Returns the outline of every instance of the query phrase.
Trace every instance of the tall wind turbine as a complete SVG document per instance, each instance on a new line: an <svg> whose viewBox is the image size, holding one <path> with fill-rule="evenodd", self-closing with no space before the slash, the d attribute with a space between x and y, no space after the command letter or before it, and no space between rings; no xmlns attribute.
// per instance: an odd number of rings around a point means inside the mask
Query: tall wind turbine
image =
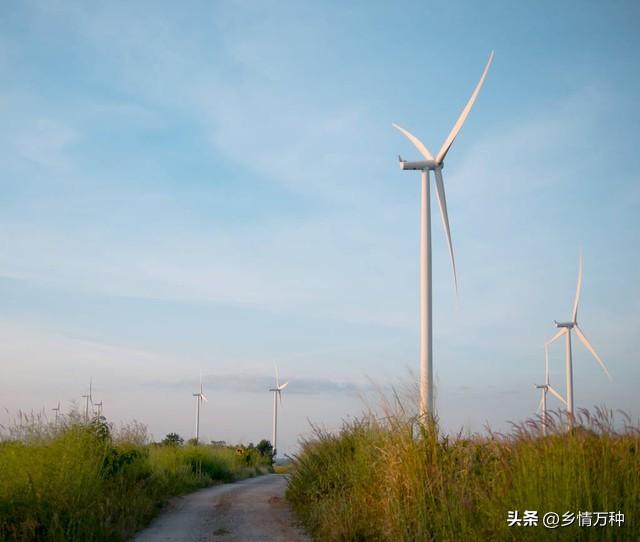
<svg viewBox="0 0 640 542"><path fill-rule="evenodd" d="M208 402L208 398L204 395L203 391L202 376L202 372L200 372L200 390L198 393L194 393L193 396L196 397L196 419L195 440L197 445L199 442L199 432L200 410L201 401Z"/></svg>
<svg viewBox="0 0 640 542"><path fill-rule="evenodd" d="M275 383L275 387L268 390L274 393L273 420L272 442L273 448L273 455L275 459L277 451L277 427L278 405L278 400L282 405L282 391L286 388L290 381L288 381L281 385L279 382L279 375L277 365L275 367L276 378Z"/></svg>
<svg viewBox="0 0 640 542"><path fill-rule="evenodd" d="M90 376L90 381L89 390L88 394L82 395L82 398L85 398L86 402L85 407L85 422L88 422L89 418L89 404L90 402L93 408L92 391L92 379Z"/></svg>
<svg viewBox="0 0 640 542"><path fill-rule="evenodd" d="M494 53L492 51L478 83L461 113L435 158L423 143L410 132L394 123L393 127L399 130L418 150L425 160L417 161L405 161L399 155L400 169L405 170L417 170L421 172L422 190L421 202L420 281L420 416L423 420L428 416L434 416L432 337L432 295L431 230L430 191L430 171L434 171L436 192L443 226L445 231L453 272L455 289L457 294L457 279L453 249L450 232L444 185L442 174L443 162L455 139L463 125L480 91L492 62Z"/></svg>
<svg viewBox="0 0 640 542"><path fill-rule="evenodd" d="M579 256L579 270L575 298L570 322L562 322L554 321L556 326L560 330L546 343L549 345L564 335L566 337L565 348L566 374L566 392L567 396L565 402L569 416L569 422L571 423L573 419L574 408L573 385L572 350L571 339L571 332L574 331L580 340L593 356L600 365L609 379L612 379L604 363L588 340L583 332L578 325L577 319L579 302L581 292L583 269L583 262L582 255Z"/></svg>

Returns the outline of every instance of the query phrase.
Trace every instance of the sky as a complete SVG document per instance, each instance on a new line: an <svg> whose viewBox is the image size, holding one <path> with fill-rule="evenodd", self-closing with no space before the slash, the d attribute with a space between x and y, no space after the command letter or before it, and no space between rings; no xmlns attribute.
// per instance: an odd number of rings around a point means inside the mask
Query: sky
<svg viewBox="0 0 640 542"><path fill-rule="evenodd" d="M552 321L570 319L580 251L585 255L580 325L613 374L610 382L585 348L574 340L574 392L577 407L603 406L640 418L637 336L640 329L640 185L639 180L640 6L633 1L353 2L141 2L7 1L0 6L0 421L9 425L19 411L51 413L59 400L65 412L79 405L92 377L95 396L114 425L138 419L158 441L170 431L192 437L199 372L209 399L201 413L203 439L248 443L271 438L273 364L290 383L282 400L278 449L293 454L314 425L332 430L361 413L392 387L409 388L415 383L419 356L419 174L398 169L397 155L417 160L417 152L390 124L400 123L437 151L466 102L492 49L496 56L478 100L447 157L444 175L460 290L457 298L437 205L433 205L434 366L438 415L444 431L501 429L535 414L544 370L544 342L556 332ZM551 383L564 392L563 347L558 342L550 351Z"/></svg>

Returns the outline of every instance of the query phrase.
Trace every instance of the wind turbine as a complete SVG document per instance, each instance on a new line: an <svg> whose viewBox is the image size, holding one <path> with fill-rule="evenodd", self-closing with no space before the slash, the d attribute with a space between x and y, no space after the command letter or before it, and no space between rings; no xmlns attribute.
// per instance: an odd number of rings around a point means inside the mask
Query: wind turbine
<svg viewBox="0 0 640 542"><path fill-rule="evenodd" d="M567 322L559 322L554 320L556 326L560 330L546 343L549 345L564 335L566 337L565 350L566 372L566 392L567 396L565 402L569 416L569 423L572 423L574 408L573 385L572 351L571 342L571 332L574 331L580 340L593 356L600 365L609 379L611 380L611 376L604 363L588 340L583 332L578 325L577 319L579 302L582 284L583 266L582 253L579 258L579 268L575 299L572 312L571 321Z"/></svg>
<svg viewBox="0 0 640 542"><path fill-rule="evenodd" d="M394 123L392 126L399 130L418 150L425 160L417 161L405 161L399 155L400 169L421 171L422 191L421 199L420 284L420 416L423 420L429 415L434 416L432 334L432 295L431 230L430 191L430 171L434 171L436 192L443 226L445 231L453 271L456 294L458 290L454 255L450 232L444 186L442 174L443 162L455 139L463 125L480 91L492 62L494 54L492 51L476 87L438 153L435 157L419 139L407 130Z"/></svg>
<svg viewBox="0 0 640 542"><path fill-rule="evenodd" d="M82 395L82 398L85 398L86 402L85 407L85 422L88 422L89 418L89 402L91 402L92 407L93 405L92 394L92 379L90 376L90 381L89 390L88 394Z"/></svg>
<svg viewBox="0 0 640 542"><path fill-rule="evenodd" d="M276 378L275 383L275 387L268 390L274 393L273 420L273 430L272 434L273 454L274 460L277 452L277 423L278 401L282 404L282 391L288 386L289 382L288 381L281 385L279 382L279 375L277 365L275 367Z"/></svg>
<svg viewBox="0 0 640 542"><path fill-rule="evenodd" d="M543 436L546 436L547 422L547 393L550 392L562 402L566 405L567 403L560 393L551 386L549 380L549 370L548 347L551 342L546 342L544 346L545 352L545 370L544 385L534 385L536 389L541 389L541 400L537 409L542 412L542 432Z"/></svg>
<svg viewBox="0 0 640 542"><path fill-rule="evenodd" d="M60 401L58 401L57 406L51 409L55 412L55 426L57 426L58 422L59 413L60 409Z"/></svg>
<svg viewBox="0 0 640 542"><path fill-rule="evenodd" d="M208 402L208 398L204 395L203 391L202 376L202 372L200 372L200 390L198 393L194 393L193 396L196 397L196 421L195 440L197 445L199 441L199 432L200 410L201 401Z"/></svg>

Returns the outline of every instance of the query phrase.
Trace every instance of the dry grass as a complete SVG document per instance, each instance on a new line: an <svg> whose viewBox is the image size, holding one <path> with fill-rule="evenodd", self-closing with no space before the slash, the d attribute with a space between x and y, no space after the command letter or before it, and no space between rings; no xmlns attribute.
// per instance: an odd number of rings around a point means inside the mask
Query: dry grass
<svg viewBox="0 0 640 542"><path fill-rule="evenodd" d="M315 437L305 442L292 470L287 495L298 517L317 540L348 541L538 540L552 533L546 527L507 527L508 510L538 510L541 519L544 512L621 511L627 516L624 526L590 527L567 526L556 529L552 535L558 540L640 540L640 431L626 418L622 428L615 430L612 412L597 408L594 414L582 410L572 430L567 432L565 415L556 413L549 417L546 436L542 437L542 425L539 417L514 426L509 434L491 433L469 437L440 435L436 424L417 425L398 403L381 419L370 414L355 422L347 423L337 435L315 428Z"/></svg>

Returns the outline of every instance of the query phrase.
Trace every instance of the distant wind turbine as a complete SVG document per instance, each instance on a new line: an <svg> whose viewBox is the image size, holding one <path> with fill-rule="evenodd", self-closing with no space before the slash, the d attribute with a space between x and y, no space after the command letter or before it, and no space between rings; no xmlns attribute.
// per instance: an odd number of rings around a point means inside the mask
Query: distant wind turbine
<svg viewBox="0 0 640 542"><path fill-rule="evenodd" d="M465 121L480 91L492 62L494 54L492 50L480 79L467 103L435 158L423 143L410 132L394 123L393 127L399 130L418 150L425 160L418 161L405 161L399 155L400 169L405 170L421 170L422 190L421 203L420 282L420 415L423 420L429 415L434 416L433 377L432 335L432 279L431 246L430 171L434 171L436 192L442 221L446 236L453 271L456 294L458 289L455 263L450 231L442 172L443 162L454 141Z"/></svg>
<svg viewBox="0 0 640 542"><path fill-rule="evenodd" d="M82 395L82 398L85 398L86 402L85 407L85 422L89 422L89 404L90 402L93 408L92 391L92 379L90 376L90 381L89 390L88 394Z"/></svg>
<svg viewBox="0 0 640 542"><path fill-rule="evenodd" d="M196 397L196 415L195 438L196 444L200 443L199 442L199 432L200 412L200 408L202 401L208 402L208 398L204 395L203 391L202 376L202 372L200 372L200 390L198 393L194 393L193 396Z"/></svg>
<svg viewBox="0 0 640 542"><path fill-rule="evenodd" d="M288 381L281 385L279 382L279 375L277 366L276 364L275 369L276 379L274 388L270 388L269 391L274 393L273 420L273 430L272 434L273 454L275 460L277 450L277 430L278 408L278 400L282 405L282 391L288 386L289 382Z"/></svg>
<svg viewBox="0 0 640 542"><path fill-rule="evenodd" d="M557 398L566 405L566 400L562 397L560 393L551 386L549 380L549 370L548 347L551 342L546 342L544 346L545 352L545 368L544 385L535 385L536 389L541 389L541 400L538 406L538 410L541 411L542 419L542 432L543 436L546 436L547 428L547 393L550 392Z"/></svg>
<svg viewBox="0 0 640 542"><path fill-rule="evenodd" d="M58 401L57 406L51 409L55 412L55 424L57 427L58 422L60 407L60 401Z"/></svg>
<svg viewBox="0 0 640 542"><path fill-rule="evenodd" d="M581 254L579 258L579 268L575 299L572 312L571 321L567 322L562 322L554 321L556 326L560 330L546 343L549 345L564 335L566 337L565 350L566 372L566 392L567 396L564 400L558 393L558 397L566 404L569 417L569 423L572 423L574 410L573 381L572 353L571 340L571 331L574 331L580 340L593 356L600 365L609 379L611 380L611 375L602 360L588 340L583 332L578 325L577 319L579 302L581 291L583 271L583 259Z"/></svg>

